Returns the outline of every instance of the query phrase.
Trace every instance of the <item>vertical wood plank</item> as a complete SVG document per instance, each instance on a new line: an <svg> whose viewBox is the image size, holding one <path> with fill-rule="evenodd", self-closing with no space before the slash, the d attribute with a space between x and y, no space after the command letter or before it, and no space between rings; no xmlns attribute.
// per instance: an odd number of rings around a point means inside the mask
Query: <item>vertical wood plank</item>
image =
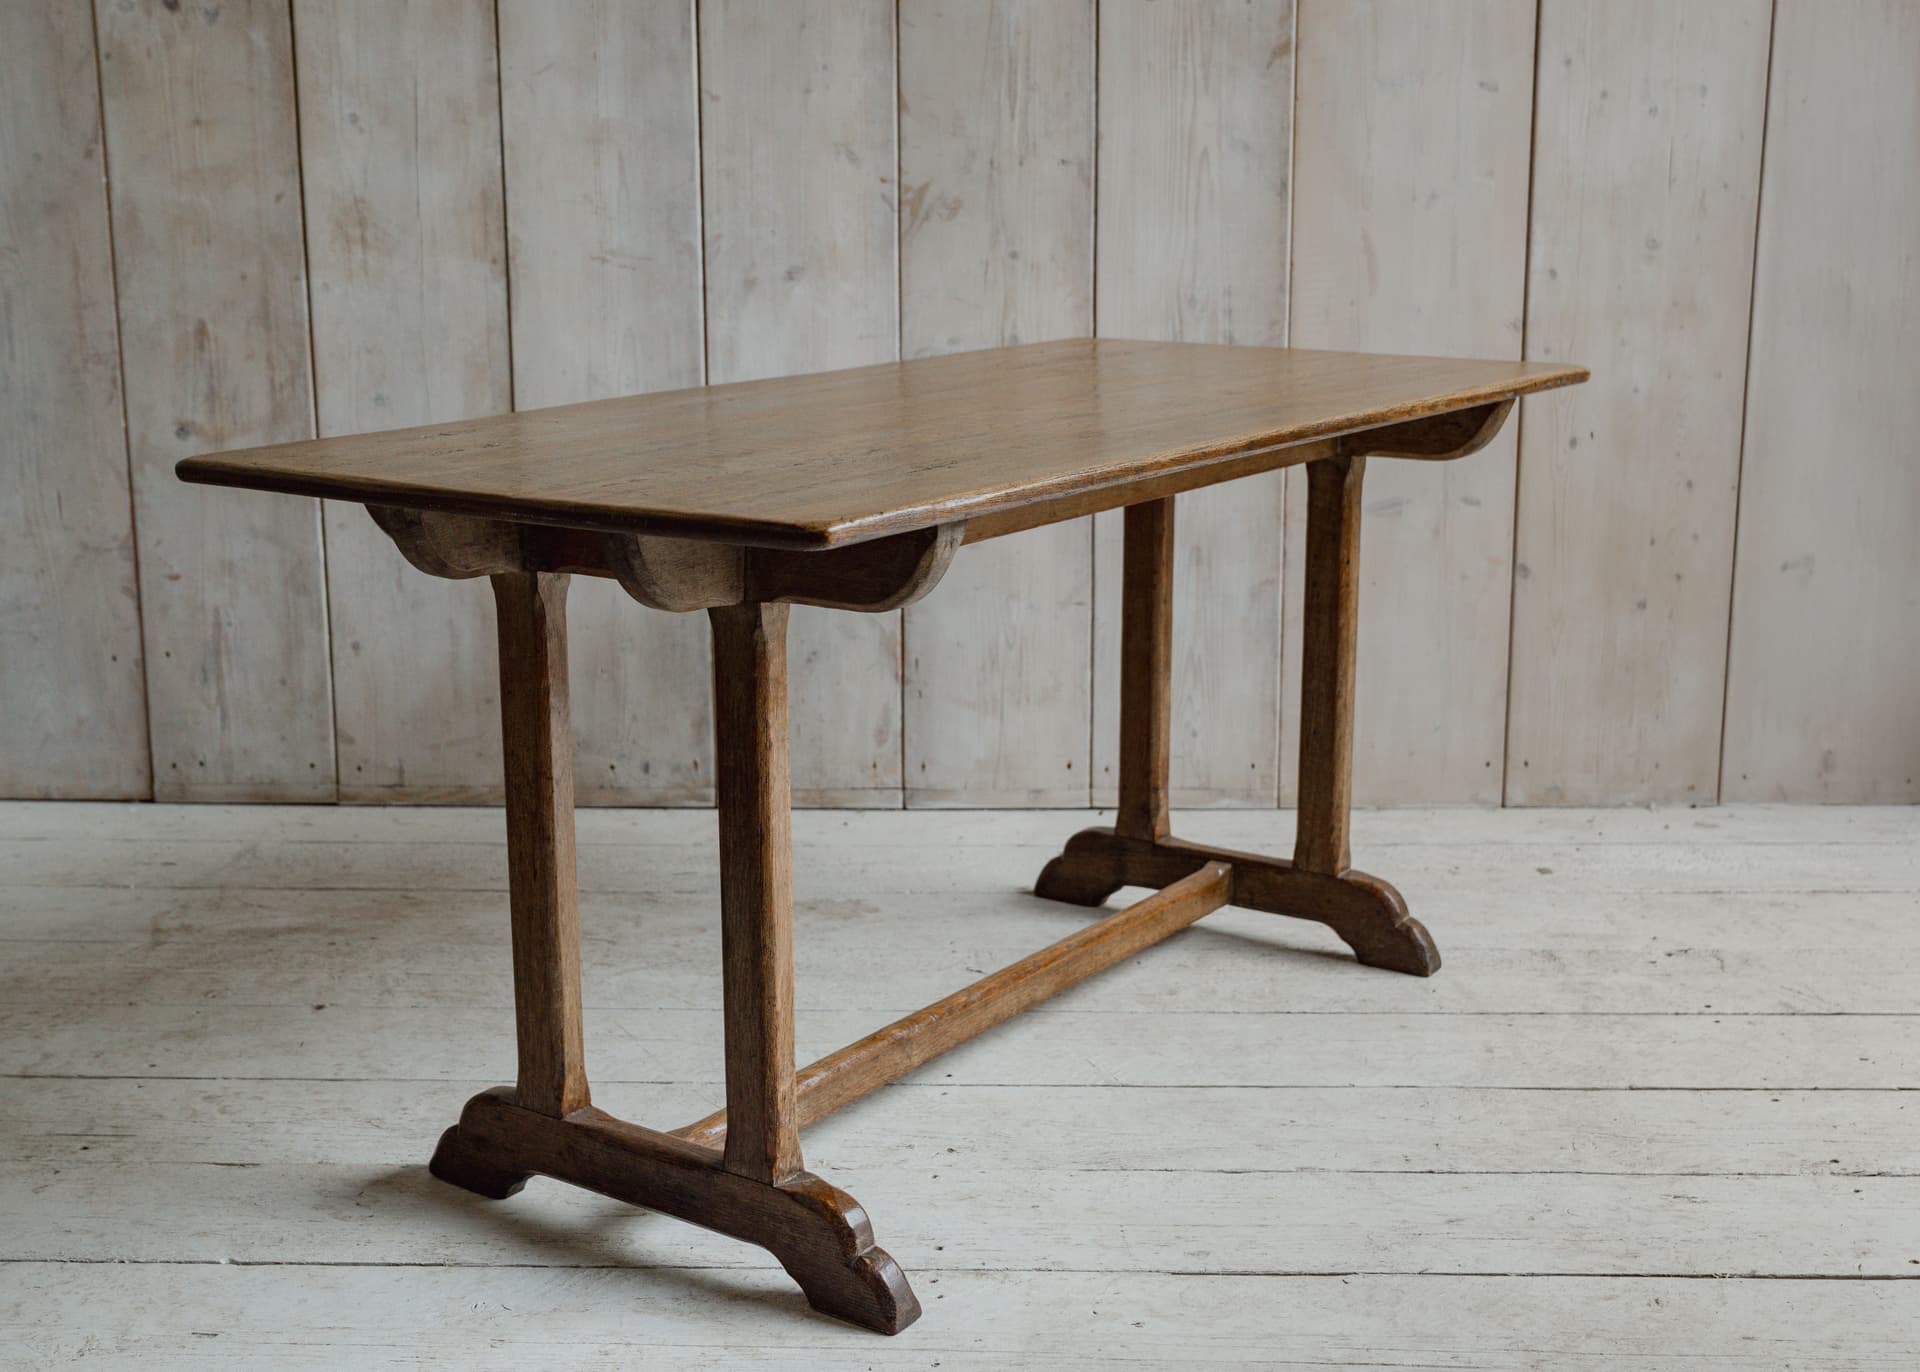
<svg viewBox="0 0 1920 1372"><path fill-rule="evenodd" d="M397 7L375 0L295 0L294 16L318 422L323 436L431 423L511 409L494 14L490 0L434 0ZM358 504L325 504L341 797L396 801L492 799L501 791L493 635L482 584L423 577L407 565Z"/></svg>
<svg viewBox="0 0 1920 1372"><path fill-rule="evenodd" d="M1712 803L1717 787L1754 235L1768 62L1770 0L1702 0L1678 6L1650 0L1595 5L1579 0L1546 0L1540 12L1526 342L1529 357L1588 363L1593 381L1560 397L1529 403L1522 425L1505 797L1512 804Z"/></svg>
<svg viewBox="0 0 1920 1372"><path fill-rule="evenodd" d="M499 11L515 405L532 408L701 384L703 379L698 120L693 12L690 0L583 0L556 6L537 0L502 0ZM708 643L701 617L658 614L636 605L612 583L582 578L572 596L577 784L581 803L706 804L714 796Z"/></svg>
<svg viewBox="0 0 1920 1372"><path fill-rule="evenodd" d="M1439 6L1411 0L1302 0L1291 341L1301 347L1515 358L1521 347L1535 15L1535 0L1464 0ZM1502 795L1516 452L1511 426L1488 450L1457 463L1379 462L1369 472L1365 506L1353 771L1354 800L1359 804L1499 803ZM1290 726L1297 694L1300 620L1289 607L1286 706ZM1305 482L1295 482L1289 498L1296 527L1304 508Z"/></svg>
<svg viewBox="0 0 1920 1372"><path fill-rule="evenodd" d="M1103 336L1261 345L1286 343L1294 14L1292 0L1205 1L1102 0L1099 17L1099 120L1097 325ZM1272 802L1278 785L1282 473L1180 496L1175 590L1172 795L1175 805ZM1094 736L1097 803L1113 804L1117 737L1120 515L1096 517Z"/></svg>
<svg viewBox="0 0 1920 1372"><path fill-rule="evenodd" d="M700 7L702 151L709 378L716 383L893 360L898 350L894 13L887 0L705 0ZM792 616L794 679L792 766L797 799L810 804L899 804L901 793L901 635L899 614L858 615L801 607Z"/></svg>
<svg viewBox="0 0 1920 1372"><path fill-rule="evenodd" d="M1836 4L1783 0L1777 11L1759 229L1734 589L1722 795L1728 801L1912 802L1920 799L1920 736L1913 690L1920 668L1920 386L1915 385L1920 343L1920 254L1914 250L1920 195L1920 7L1897 0L1852 0Z"/></svg>
<svg viewBox="0 0 1920 1372"><path fill-rule="evenodd" d="M142 656L92 19L84 5L0 5L0 47L7 71L0 88L0 331L0 594L0 797L77 799L144 798L150 789Z"/></svg>
<svg viewBox="0 0 1920 1372"><path fill-rule="evenodd" d="M1086 334L1092 326L1094 0L905 0L899 9L902 353L906 358ZM1092 521L1081 520L969 548L944 579L937 595L904 611L906 801L913 805L1084 805L1088 802L1092 565Z"/></svg>
<svg viewBox="0 0 1920 1372"><path fill-rule="evenodd" d="M161 800L332 800L336 790L323 558L318 502L185 486L172 475L176 460L204 452L311 436L313 415L289 14L284 0L226 0L222 3L124 4L103 0L97 7L130 452L136 512L155 794Z"/></svg>

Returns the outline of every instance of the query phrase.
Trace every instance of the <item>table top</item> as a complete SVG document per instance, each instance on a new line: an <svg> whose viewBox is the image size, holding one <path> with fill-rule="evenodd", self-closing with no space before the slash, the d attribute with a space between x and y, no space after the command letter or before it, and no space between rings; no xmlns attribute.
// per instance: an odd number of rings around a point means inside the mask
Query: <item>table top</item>
<svg viewBox="0 0 1920 1372"><path fill-rule="evenodd" d="M1264 450L1475 406L1586 379L1586 369L1567 365L1075 338L816 374L664 392L371 434L295 442L185 459L176 469L183 480L590 529L655 534L778 548L826 548L1126 485Z"/></svg>

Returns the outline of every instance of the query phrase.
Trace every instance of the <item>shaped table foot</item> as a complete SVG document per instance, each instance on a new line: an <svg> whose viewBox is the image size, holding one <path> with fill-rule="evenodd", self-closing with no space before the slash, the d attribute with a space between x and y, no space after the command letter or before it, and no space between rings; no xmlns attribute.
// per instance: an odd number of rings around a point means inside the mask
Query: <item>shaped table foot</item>
<svg viewBox="0 0 1920 1372"><path fill-rule="evenodd" d="M589 1105L560 1118L520 1107L512 1088L498 1087L470 1099L458 1125L446 1132L430 1166L434 1176L497 1200L516 1193L533 1173L554 1178L636 1206L659 1211L765 1248L777 1258L816 1310L880 1333L895 1334L917 1319L921 1309L900 1268L874 1241L870 1223L857 1201L818 1177L802 1170L768 1183L727 1171L720 1151L619 1120Z"/></svg>
<svg viewBox="0 0 1920 1372"><path fill-rule="evenodd" d="M1170 837L1155 839L1126 837L1105 826L1075 833L1061 853L1047 864L1034 885L1037 896L1086 906L1098 905L1123 886L1162 888L1215 861L1230 869L1231 905L1320 922L1333 928L1363 964L1428 977L1440 968L1440 955L1425 927L1409 913L1401 894L1385 880L1351 869L1335 874L1308 871L1287 860L1208 846Z"/></svg>

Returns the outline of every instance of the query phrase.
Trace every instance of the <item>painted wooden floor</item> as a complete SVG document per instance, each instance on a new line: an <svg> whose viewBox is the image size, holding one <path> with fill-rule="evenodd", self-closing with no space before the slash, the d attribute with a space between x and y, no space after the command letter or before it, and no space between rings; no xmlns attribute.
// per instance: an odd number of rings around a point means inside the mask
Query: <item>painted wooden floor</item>
<svg viewBox="0 0 1920 1372"><path fill-rule="evenodd" d="M761 1251L543 1181L496 1205L431 1181L422 1164L468 1093L512 1076L502 820L495 811L11 805L0 817L0 1365L168 1368L1294 1367L1692 1369L1920 1367L1920 810L1400 811L1357 818L1356 860L1398 883L1438 938L1447 966L1429 982L1357 967L1320 927L1230 910L921 1071L807 1134L809 1165L861 1198L927 1309L919 1325L890 1341L815 1317ZM799 1050L808 1059L1076 927L1087 915L1022 893L1048 853L1086 817L1069 813L812 813L797 816ZM590 810L580 815L588 1045L598 1104L656 1126L691 1120L720 1100L716 892L709 813ZM1232 846L1290 850L1289 814L1184 814L1179 832Z"/></svg>

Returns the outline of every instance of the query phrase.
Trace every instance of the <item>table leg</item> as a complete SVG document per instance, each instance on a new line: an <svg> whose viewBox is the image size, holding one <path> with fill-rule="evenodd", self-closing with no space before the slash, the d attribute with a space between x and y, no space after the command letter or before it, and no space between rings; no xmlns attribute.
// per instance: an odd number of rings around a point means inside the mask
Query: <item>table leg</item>
<svg viewBox="0 0 1920 1372"><path fill-rule="evenodd" d="M747 603L709 611L713 632L727 1114L731 1122L725 1141L726 1169L762 1181L777 1181L801 1169L794 1077L789 745L786 661L787 605Z"/></svg>
<svg viewBox="0 0 1920 1372"><path fill-rule="evenodd" d="M1296 840L1293 864L1298 869L1337 875L1351 867L1349 844L1352 729L1359 584L1359 551L1365 457L1335 457L1308 465L1308 511L1303 600L1302 671Z"/></svg>
<svg viewBox="0 0 1920 1372"><path fill-rule="evenodd" d="M1310 462L1298 823L1294 860L1219 849L1173 838L1166 824L1167 750L1173 560L1171 499L1128 508L1123 581L1121 795L1115 826L1083 830L1044 868L1034 887L1037 895L1084 905L1099 905L1123 885L1164 887L1213 862L1229 865L1234 905L1327 923L1364 963L1423 976L1438 970L1439 956L1429 935L1390 884L1349 867L1350 766L1363 457L1342 455Z"/></svg>
<svg viewBox="0 0 1920 1372"><path fill-rule="evenodd" d="M519 1067L515 1098L522 1108L559 1118L590 1104L584 1061L581 1001L569 691L565 610L568 576L519 571L492 575L499 654L512 945ZM497 1168L487 1156L465 1147L456 1127L446 1133L430 1167L441 1178L497 1199L519 1191L529 1174Z"/></svg>
<svg viewBox="0 0 1920 1372"><path fill-rule="evenodd" d="M492 577L499 616L516 1012L520 1053L518 1086L481 1092L443 1136L429 1168L436 1177L493 1199L512 1196L534 1173L549 1176L761 1245L776 1256L816 1309L879 1332L895 1333L917 1318L920 1307L896 1263L873 1243L871 1226L856 1200L802 1169L795 1102L784 605L745 604L712 610L716 701L727 1108L733 1122L722 1150L619 1120L590 1105L583 1060L564 603L566 576L503 572Z"/></svg>
<svg viewBox="0 0 1920 1372"><path fill-rule="evenodd" d="M1126 507L1124 514L1121 663L1118 832L1133 838L1160 839L1170 834L1169 793L1174 545L1174 500L1170 497Z"/></svg>

